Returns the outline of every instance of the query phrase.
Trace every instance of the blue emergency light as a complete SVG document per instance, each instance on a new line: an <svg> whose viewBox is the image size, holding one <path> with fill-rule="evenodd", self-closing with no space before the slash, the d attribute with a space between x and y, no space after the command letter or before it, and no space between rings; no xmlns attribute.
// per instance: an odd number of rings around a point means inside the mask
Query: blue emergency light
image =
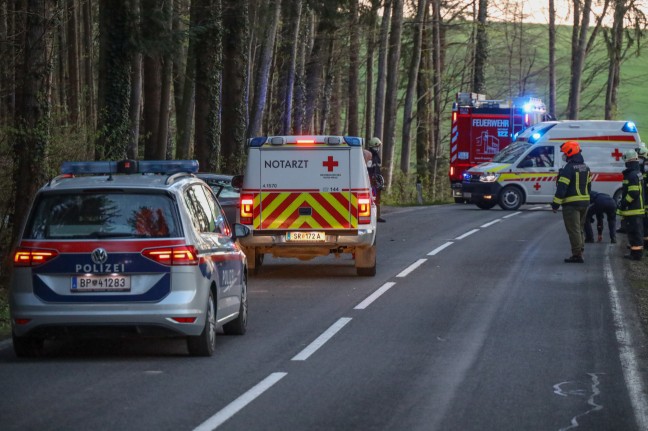
<svg viewBox="0 0 648 431"><path fill-rule="evenodd" d="M629 121L625 123L622 129L622 131L630 133L635 133L637 132L637 128L635 123L631 121Z"/></svg>
<svg viewBox="0 0 648 431"><path fill-rule="evenodd" d="M60 169L61 174L75 175L92 174L97 175L102 174L106 175L119 173L132 174L136 173L145 174L150 174L154 173L163 174L172 174L181 172L192 173L197 173L199 169L199 164L197 160L176 160L146 161L124 160L118 162L108 161L63 162Z"/></svg>

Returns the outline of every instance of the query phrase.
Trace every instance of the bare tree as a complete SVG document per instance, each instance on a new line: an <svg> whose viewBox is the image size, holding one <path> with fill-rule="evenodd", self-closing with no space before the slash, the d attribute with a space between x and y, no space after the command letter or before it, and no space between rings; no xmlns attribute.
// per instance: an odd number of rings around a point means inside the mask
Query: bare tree
<svg viewBox="0 0 648 431"><path fill-rule="evenodd" d="M556 69L555 65L556 51L556 22L555 24L556 17L555 0L549 0L549 26L548 30L549 44L548 48L549 52L549 100L548 113L555 118L556 116Z"/></svg>
<svg viewBox="0 0 648 431"><path fill-rule="evenodd" d="M359 27L358 22L358 0L350 0L349 29L349 62L348 66L349 70L348 77L348 124L347 133L352 136L359 136L359 114L358 110L359 98L359 91L358 86L360 63L359 59L360 47L360 41L358 31Z"/></svg>
<svg viewBox="0 0 648 431"><path fill-rule="evenodd" d="M586 46L592 0L584 0L582 12L581 11L581 0L573 0L573 19L571 64L569 94L567 112L568 119L579 119L580 99L582 73L586 55Z"/></svg>
<svg viewBox="0 0 648 431"><path fill-rule="evenodd" d="M478 0L479 3L477 19L476 39L474 65L473 80L472 88L474 92L479 93L483 92L485 89L485 69L488 58L488 47L487 22L488 0Z"/></svg>
<svg viewBox="0 0 648 431"><path fill-rule="evenodd" d="M164 3L156 0L141 0L141 10L142 14L141 25L141 47L143 54L143 90L144 96L142 132L144 147L144 158L149 159L159 159L159 153L166 154L166 147L160 150L159 124L162 95L162 74L163 66L162 53L163 47L160 40L165 30L162 10Z"/></svg>
<svg viewBox="0 0 648 431"><path fill-rule="evenodd" d="M375 44L375 35L377 16L377 12L380 6L380 0L372 0L370 10L367 15L367 33L366 79L365 86L365 136L367 139L371 138L373 105L373 76Z"/></svg>
<svg viewBox="0 0 648 431"><path fill-rule="evenodd" d="M392 0L385 0L380 30L379 41L379 48L377 68L378 73L377 77L374 116L374 127L373 136L383 139L384 128L386 79L388 43L389 33L390 19L392 8Z"/></svg>
<svg viewBox="0 0 648 431"><path fill-rule="evenodd" d="M78 126L80 109L79 98L80 91L79 84L79 64L78 35L77 2L74 0L68 0L67 4L66 13L67 20L66 25L67 59L67 89L66 93L69 118L70 123L74 126Z"/></svg>
<svg viewBox="0 0 648 431"><path fill-rule="evenodd" d="M131 59L131 86L129 114L130 122L130 137L127 149L127 157L133 159L137 159L139 150L139 137L142 97L142 54L138 51L133 51ZM134 24L133 29L133 33L139 35L141 27L140 18L140 9L139 0L131 0L133 18Z"/></svg>

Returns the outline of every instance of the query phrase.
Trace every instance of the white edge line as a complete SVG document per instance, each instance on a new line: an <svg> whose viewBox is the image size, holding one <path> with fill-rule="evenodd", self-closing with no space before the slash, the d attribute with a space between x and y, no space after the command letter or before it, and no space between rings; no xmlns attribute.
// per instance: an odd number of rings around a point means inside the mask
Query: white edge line
<svg viewBox="0 0 648 431"><path fill-rule="evenodd" d="M365 309L383 294L396 284L395 282L387 282L382 286L357 305L353 309L361 310Z"/></svg>
<svg viewBox="0 0 648 431"><path fill-rule="evenodd" d="M544 205L546 206L538 206L530 208L531 211L542 210L540 209L544 209L548 206Z"/></svg>
<svg viewBox="0 0 648 431"><path fill-rule="evenodd" d="M305 348L299 353L290 360L294 361L303 361L307 359L321 347L330 339L350 321L352 320L351 318L343 317L336 322L332 325L323 333L309 345Z"/></svg>
<svg viewBox="0 0 648 431"><path fill-rule="evenodd" d="M232 402L194 429L194 431L212 431L229 419L288 374L284 372L275 372L270 375Z"/></svg>
<svg viewBox="0 0 648 431"><path fill-rule="evenodd" d="M470 231L465 233L462 235L454 239L459 240L460 240L465 238L479 231L479 229L474 229Z"/></svg>
<svg viewBox="0 0 648 431"><path fill-rule="evenodd" d="M644 390L642 380L639 371L639 366L633 346L632 337L624 322L623 313L620 303L619 297L610 262L609 254L606 249L604 269L609 287L609 293L616 330L615 333L619 349L619 354L624 378L639 429L648 429L648 404L644 395Z"/></svg>
<svg viewBox="0 0 648 431"><path fill-rule="evenodd" d="M419 259L404 270L398 274L395 276L399 278L405 277L420 266L421 265L427 261L427 259Z"/></svg>
<svg viewBox="0 0 648 431"><path fill-rule="evenodd" d="M501 218L505 219L521 214L521 212L516 212L514 213L513 213L503 217Z"/></svg>
<svg viewBox="0 0 648 431"><path fill-rule="evenodd" d="M444 249L448 247L454 243L452 242L446 242L446 243L440 246L428 253L428 256L432 256L435 255Z"/></svg>
<svg viewBox="0 0 648 431"><path fill-rule="evenodd" d="M501 219L498 219L494 220L479 227L482 228L486 228L501 221Z"/></svg>

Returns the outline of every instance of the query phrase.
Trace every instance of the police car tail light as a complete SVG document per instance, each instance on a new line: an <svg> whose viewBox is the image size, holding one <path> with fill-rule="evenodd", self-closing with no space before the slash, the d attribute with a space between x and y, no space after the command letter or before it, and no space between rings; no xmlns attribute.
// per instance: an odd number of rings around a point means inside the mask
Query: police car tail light
<svg viewBox="0 0 648 431"><path fill-rule="evenodd" d="M142 251L142 255L154 261L162 264L171 266L186 265L197 265L199 261L195 247L191 246L179 246L177 247L167 247L146 249Z"/></svg>
<svg viewBox="0 0 648 431"><path fill-rule="evenodd" d="M371 221L371 197L367 194L362 194L358 196L358 220L359 224L369 224Z"/></svg>
<svg viewBox="0 0 648 431"><path fill-rule="evenodd" d="M18 248L14 254L14 267L24 267L37 266L52 260L59 254L56 250L42 249L36 249Z"/></svg>
<svg viewBox="0 0 648 431"><path fill-rule="evenodd" d="M252 195L241 195L240 200L240 224L251 224L253 220L253 202L254 200Z"/></svg>

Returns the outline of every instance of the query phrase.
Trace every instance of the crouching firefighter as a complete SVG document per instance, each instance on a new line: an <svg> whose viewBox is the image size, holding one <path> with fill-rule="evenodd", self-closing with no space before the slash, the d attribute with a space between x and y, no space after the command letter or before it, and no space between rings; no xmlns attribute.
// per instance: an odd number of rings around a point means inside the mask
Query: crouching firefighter
<svg viewBox="0 0 648 431"><path fill-rule="evenodd" d="M623 172L622 194L617 211L624 219L630 250L630 254L623 257L633 260L641 260L643 255L643 221L645 216L643 175L640 170L637 152L633 150L628 150L623 155L623 159L627 168Z"/></svg>

